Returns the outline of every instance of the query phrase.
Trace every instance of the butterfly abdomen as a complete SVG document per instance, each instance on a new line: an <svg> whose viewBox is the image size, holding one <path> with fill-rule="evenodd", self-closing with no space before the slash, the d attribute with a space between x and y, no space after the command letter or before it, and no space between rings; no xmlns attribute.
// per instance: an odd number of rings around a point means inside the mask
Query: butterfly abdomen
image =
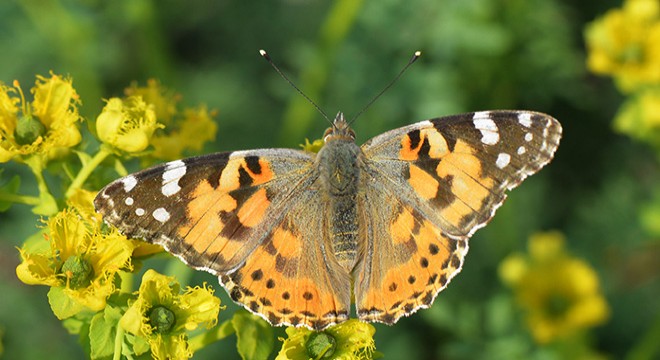
<svg viewBox="0 0 660 360"><path fill-rule="evenodd" d="M327 230L332 251L340 265L348 272L352 270L356 262L358 245L358 226L357 198L360 176L358 162L362 154L360 149L351 138L338 137L328 140L319 153L317 159L321 182L321 189L328 204L326 208L330 213L328 217Z"/></svg>

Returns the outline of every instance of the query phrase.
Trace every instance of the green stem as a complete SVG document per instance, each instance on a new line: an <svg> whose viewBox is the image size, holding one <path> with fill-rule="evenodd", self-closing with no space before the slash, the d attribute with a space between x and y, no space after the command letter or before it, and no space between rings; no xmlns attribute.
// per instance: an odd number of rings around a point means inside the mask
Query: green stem
<svg viewBox="0 0 660 360"><path fill-rule="evenodd" d="M121 325L118 324L116 333L115 338L114 347L113 360L119 360L121 359L122 351L122 347L124 335L124 330Z"/></svg>
<svg viewBox="0 0 660 360"><path fill-rule="evenodd" d="M30 168L36 179L39 192L38 203L33 207L32 211L36 214L49 216L55 214L58 210L57 203L50 191L43 175L44 164L43 159L40 154L36 154L24 160L25 164Z"/></svg>
<svg viewBox="0 0 660 360"><path fill-rule="evenodd" d="M34 206L38 205L40 201L39 197L24 195L15 194L7 193L0 193L0 202L5 202L20 203Z"/></svg>
<svg viewBox="0 0 660 360"><path fill-rule="evenodd" d="M65 194L65 198L69 198L73 195L75 191L81 188L83 184L91 174L105 158L111 154L111 151L106 147L102 145L99 150L89 162L83 165L83 166L67 190Z"/></svg>

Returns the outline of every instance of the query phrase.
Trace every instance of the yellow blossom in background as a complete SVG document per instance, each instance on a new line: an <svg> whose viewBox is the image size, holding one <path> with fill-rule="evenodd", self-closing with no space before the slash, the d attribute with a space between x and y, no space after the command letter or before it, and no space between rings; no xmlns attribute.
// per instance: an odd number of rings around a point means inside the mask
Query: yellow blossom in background
<svg viewBox="0 0 660 360"><path fill-rule="evenodd" d="M79 98L73 86L71 79L52 74L49 79L38 75L35 85L31 90L35 100L27 104L22 90L17 81L11 88L0 83L0 162L6 162L17 156L26 156L37 153L53 158L63 150L78 144L81 140L81 135L77 123L81 119L78 113Z"/></svg>
<svg viewBox="0 0 660 360"><path fill-rule="evenodd" d="M658 84L660 80L660 0L626 0L622 8L612 9L603 16L593 21L586 29L585 35L588 52L587 66L593 73L613 76L616 80L618 87L625 93L630 92L650 84Z"/></svg>
<svg viewBox="0 0 660 360"><path fill-rule="evenodd" d="M516 254L505 259L499 269L501 279L508 285L513 288L517 302L525 312L526 322L535 340L539 343L544 344L560 338L568 338L577 332L605 323L609 316L609 307L599 288L599 281L596 272L583 260L573 257L564 250L564 236L558 232L547 232L534 235L529 240L529 255Z"/></svg>
<svg viewBox="0 0 660 360"><path fill-rule="evenodd" d="M197 108L187 108L180 112L177 107L181 97L163 86L157 81L152 79L147 82L147 86L143 87L134 84L125 90L128 96L141 96L145 102L154 106L158 121L166 127L155 132L151 143L154 149L148 156L154 159L169 161L179 159L185 156L187 152L196 153L200 152L206 142L214 140L217 130L217 126L211 117L215 116L215 111L209 111L204 105Z"/></svg>
<svg viewBox="0 0 660 360"><path fill-rule="evenodd" d="M122 317L120 321L120 326L131 334L144 338L148 341L153 357L157 359L184 359L192 356L192 350L189 345L186 331L193 331L202 324L210 328L216 324L220 306L220 299L213 295L213 290L205 285L201 287L189 288L180 295L180 286L175 278L159 274L152 270L148 270L143 276L137 298Z"/></svg>
<svg viewBox="0 0 660 360"><path fill-rule="evenodd" d="M151 104L154 108L158 121L168 127L172 125L173 119L177 112L177 104L180 100L181 97L174 92L162 86L159 81L153 79L149 79L146 86L140 87L136 82L132 83L130 87L126 88L124 92L127 97L136 96L141 97L146 103Z"/></svg>
<svg viewBox="0 0 660 360"><path fill-rule="evenodd" d="M17 277L25 283L31 285L50 285L49 301L56 316L62 320L86 309L98 311L104 308L107 299L114 291L115 274L122 269L129 269L132 245L124 236L113 230L106 234L101 233L100 223L86 220L77 210L69 208L48 219L45 240L40 236L26 242L20 252L22 261L16 269Z"/></svg>
<svg viewBox="0 0 660 360"><path fill-rule="evenodd" d="M203 107L195 109L185 109L178 122L174 125L176 129L169 131L158 132L154 137L152 141L154 148L154 152L149 155L157 159L170 161L184 157L186 151L197 153L201 151L205 142L214 140L217 129L217 125L212 119L213 114Z"/></svg>
<svg viewBox="0 0 660 360"><path fill-rule="evenodd" d="M654 145L656 149L660 150L660 87L644 90L638 94L631 97L623 104L616 117L614 123L615 130L628 135L634 138Z"/></svg>
<svg viewBox="0 0 660 360"><path fill-rule="evenodd" d="M144 150L148 147L151 137L156 129L163 126L157 122L154 106L147 103L139 96L131 96L125 99L115 98L108 100L100 115L97 117L96 126L97 137L103 142L119 150L131 153L139 152Z"/></svg>
<svg viewBox="0 0 660 360"><path fill-rule="evenodd" d="M318 153L320 150L324 145L324 141L321 139L317 139L312 142L309 141L309 139L305 139L305 144L300 144L303 150L309 152Z"/></svg>
<svg viewBox="0 0 660 360"><path fill-rule="evenodd" d="M355 319L351 319L343 323L318 332L303 328L290 327L285 330L288 338L284 340L282 347L275 360L339 359L373 359L375 354L375 343L373 337L375 330L373 326Z"/></svg>

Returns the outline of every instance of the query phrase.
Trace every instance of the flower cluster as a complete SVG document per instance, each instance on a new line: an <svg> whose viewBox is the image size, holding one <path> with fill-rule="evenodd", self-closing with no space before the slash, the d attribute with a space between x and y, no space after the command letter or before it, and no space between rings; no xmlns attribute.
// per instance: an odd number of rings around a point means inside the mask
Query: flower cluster
<svg viewBox="0 0 660 360"><path fill-rule="evenodd" d="M182 158L184 155L201 151L204 143L213 140L218 129L212 118L215 114L214 110L210 111L204 106L193 108L186 108L181 111L176 107L180 99L178 95L165 88L157 80L149 80L146 87L140 87L135 84L125 90L128 97L140 97L147 103L152 105L157 118L165 127L155 132L150 140L153 150L147 157L153 159L170 161Z"/></svg>
<svg viewBox="0 0 660 360"><path fill-rule="evenodd" d="M527 324L534 338L538 343L545 344L560 338L573 336L577 332L604 323L609 317L609 307L599 288L599 282L597 274L586 262L570 255L564 249L564 236L557 232L535 234L529 241L529 255L515 254L504 260L500 267L500 276L506 284L514 289L517 302L525 311Z"/></svg>
<svg viewBox="0 0 660 360"><path fill-rule="evenodd" d="M155 139L168 139L180 146L166 156L180 156L183 150L199 151L204 142L215 138L215 127L206 108L187 109L179 116L174 97L162 96L164 90L153 80L147 88L131 87L124 98L110 98L92 126L100 145L95 154L88 154L81 142L78 108L80 101L71 79L52 74L47 78L38 75L36 85L32 88L33 100L28 103L17 81L10 87L0 83L0 162L14 161L28 165L37 180L40 196L20 195L17 178L0 187L0 210L5 210L13 203L22 202L33 206L33 212L48 216L40 230L26 241L19 250L21 262L16 269L17 277L26 284L49 286L48 301L54 314L72 333L87 335L90 358L133 357L149 354L159 359L190 358L194 350L214 339L204 337L192 346L187 334L203 324L209 327L216 325L220 302L209 286L188 288L181 293L180 285L173 279L150 270L144 274L139 291L133 292L132 286L134 269L141 259L162 249L157 246L127 238L116 229L104 225L93 205L96 190L109 180L91 176L102 172L97 169L114 170L121 174L125 171L119 160L124 158L149 155L157 159L172 148L160 149ZM52 171L66 188L63 194L52 193L45 176ZM53 160L74 151L81 164L69 160L48 164ZM166 126L171 127L170 132L156 133ZM106 158L116 156L115 162L105 162Z"/></svg>
<svg viewBox="0 0 660 360"><path fill-rule="evenodd" d="M588 51L587 66L595 74L612 76L621 92L629 97L620 110L614 122L615 130L652 145L660 152L660 118L657 113L660 106L660 0L626 0L621 8L612 9L600 18L596 19L586 28L585 37Z"/></svg>

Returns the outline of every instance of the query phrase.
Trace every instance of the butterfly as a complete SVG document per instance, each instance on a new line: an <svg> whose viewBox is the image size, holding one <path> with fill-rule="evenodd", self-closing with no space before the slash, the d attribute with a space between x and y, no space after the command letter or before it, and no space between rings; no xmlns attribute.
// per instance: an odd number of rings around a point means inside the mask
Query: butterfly
<svg viewBox="0 0 660 360"><path fill-rule="evenodd" d="M318 330L349 320L352 302L359 320L390 324L432 304L438 294L462 268L471 234L486 224L506 198L506 193L552 160L563 132L560 123L549 115L527 111L483 111L432 119L388 131L358 146L351 128L340 111L324 136L324 145L318 153L289 149L264 149L217 153L170 162L117 179L100 191L93 203L106 222L119 228L126 236L158 244L190 266L215 274L234 301L275 325L303 326Z"/></svg>

